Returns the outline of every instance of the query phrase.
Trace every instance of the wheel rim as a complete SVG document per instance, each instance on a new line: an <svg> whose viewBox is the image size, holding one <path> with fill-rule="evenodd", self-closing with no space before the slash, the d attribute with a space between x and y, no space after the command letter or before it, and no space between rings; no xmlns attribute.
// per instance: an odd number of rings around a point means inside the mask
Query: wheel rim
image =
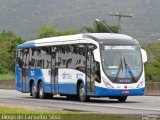
<svg viewBox="0 0 160 120"><path fill-rule="evenodd" d="M36 89L34 82L32 85L32 95L36 94L35 93L35 87Z"/></svg>
<svg viewBox="0 0 160 120"><path fill-rule="evenodd" d="M84 90L85 92L84 87L81 86L79 91L80 95L80 99L84 99L85 97L85 95Z"/></svg>
<svg viewBox="0 0 160 120"><path fill-rule="evenodd" d="M39 94L42 98L43 94L43 88L42 83L40 83L39 90Z"/></svg>

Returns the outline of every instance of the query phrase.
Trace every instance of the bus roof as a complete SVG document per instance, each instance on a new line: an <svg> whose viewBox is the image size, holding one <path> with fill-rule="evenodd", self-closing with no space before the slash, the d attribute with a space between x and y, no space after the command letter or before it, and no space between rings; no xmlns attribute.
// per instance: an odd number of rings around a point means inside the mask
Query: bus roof
<svg viewBox="0 0 160 120"><path fill-rule="evenodd" d="M17 46L17 48L23 48L39 46L46 45L44 46L50 45L54 45L55 43L62 44L66 44L73 43L71 44L79 43L83 43L79 41L83 40L83 42L87 43L91 43L91 41L96 41L101 44L117 44L115 45L124 44L139 44L138 41L127 35L122 34L108 33L83 33L85 34L81 34L71 35L61 36L55 37L45 38L34 40L28 41L24 43ZM84 41L85 40L87 41ZM68 43L65 43L66 42Z"/></svg>

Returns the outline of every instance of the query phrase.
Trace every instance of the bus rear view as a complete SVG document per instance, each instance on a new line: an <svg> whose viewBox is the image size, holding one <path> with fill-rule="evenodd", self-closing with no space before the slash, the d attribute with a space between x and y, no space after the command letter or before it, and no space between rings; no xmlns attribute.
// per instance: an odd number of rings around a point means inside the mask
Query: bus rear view
<svg viewBox="0 0 160 120"><path fill-rule="evenodd" d="M53 94L59 94L65 96L70 99L76 98L82 101L87 101L91 97L108 97L111 99L117 99L121 102L125 102L128 96L133 96L144 95L145 82L144 67L143 63L147 61L146 53L140 46L138 41L129 36L120 34L98 33L89 33L87 34L81 34L68 36L64 36L48 38L27 42L18 46L17 49L16 79L16 87L18 91L25 92L30 92L32 96L40 98L44 98L48 96L53 97ZM48 65L47 69L43 69L43 63L44 65L46 58ZM31 61L34 58L34 67L30 65ZM21 65L24 61L27 68ZM32 52L32 51L37 51L34 57ZM25 76L21 73L25 69ZM47 53L47 58L42 57ZM21 64L18 60L22 61ZM41 55L43 51L43 56Z"/></svg>

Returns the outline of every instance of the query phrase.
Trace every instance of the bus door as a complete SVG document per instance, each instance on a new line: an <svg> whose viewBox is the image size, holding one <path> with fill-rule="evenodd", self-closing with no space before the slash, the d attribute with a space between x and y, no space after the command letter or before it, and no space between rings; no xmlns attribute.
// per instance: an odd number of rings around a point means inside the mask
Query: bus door
<svg viewBox="0 0 160 120"><path fill-rule="evenodd" d="M22 56L22 92L27 92L27 82L28 76L27 78L28 74L27 76L28 72L28 66L29 62L28 64L29 60L29 49L23 49L22 52L23 53Z"/></svg>
<svg viewBox="0 0 160 120"><path fill-rule="evenodd" d="M56 52L56 47L52 47L51 58L51 78L52 88L52 92L57 93L58 91L58 69L57 60L58 54Z"/></svg>
<svg viewBox="0 0 160 120"><path fill-rule="evenodd" d="M95 91L95 65L94 58L92 52L93 51L88 51L87 54L86 58L87 56L87 60L86 75L87 79L86 83L87 81L87 87L86 85L87 89L87 94L92 95L96 94L94 93Z"/></svg>

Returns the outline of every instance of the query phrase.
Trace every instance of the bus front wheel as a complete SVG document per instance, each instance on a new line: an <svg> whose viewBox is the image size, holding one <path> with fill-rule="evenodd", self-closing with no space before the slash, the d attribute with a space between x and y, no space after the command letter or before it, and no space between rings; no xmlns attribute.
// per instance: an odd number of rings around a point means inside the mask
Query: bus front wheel
<svg viewBox="0 0 160 120"><path fill-rule="evenodd" d="M127 100L127 96L121 96L123 97L118 97L118 101L121 102L125 102Z"/></svg>
<svg viewBox="0 0 160 120"><path fill-rule="evenodd" d="M83 83L80 83L79 88L79 100L82 102L89 101L90 97L86 95L84 85Z"/></svg>

